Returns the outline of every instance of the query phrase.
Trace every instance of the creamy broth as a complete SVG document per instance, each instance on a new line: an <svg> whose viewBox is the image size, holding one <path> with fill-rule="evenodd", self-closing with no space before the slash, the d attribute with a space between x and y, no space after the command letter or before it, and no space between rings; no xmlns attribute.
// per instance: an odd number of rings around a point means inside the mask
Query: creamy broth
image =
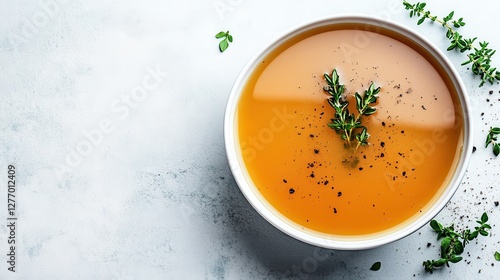
<svg viewBox="0 0 500 280"><path fill-rule="evenodd" d="M378 232L398 225L419 213L440 192L455 169L463 140L462 118L456 95L446 77L428 54L410 41L383 30L378 32L366 31L363 26L345 25L314 31L289 41L265 59L249 80L238 104L238 133L243 158L249 175L265 199L287 218L305 228L329 234L356 235ZM322 75L331 71L337 69L341 81L346 87L346 99L350 101L350 111L355 112L354 92L363 92L372 82L381 87L376 114L362 119L370 134L369 146L361 147L353 153L345 148L338 134L328 126L335 111L327 102L329 95L322 90L326 83ZM356 166L346 164L345 160L354 157L360 160Z"/></svg>

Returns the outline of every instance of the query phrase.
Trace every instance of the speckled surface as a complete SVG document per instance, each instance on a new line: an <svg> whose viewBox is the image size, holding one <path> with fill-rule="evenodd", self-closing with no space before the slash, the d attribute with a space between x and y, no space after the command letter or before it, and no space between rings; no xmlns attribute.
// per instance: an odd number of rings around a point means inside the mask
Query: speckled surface
<svg viewBox="0 0 500 280"><path fill-rule="evenodd" d="M421 265L422 260L439 256L438 247L426 245L436 239L428 226L393 244L366 251L342 252L317 248L292 239L270 225L258 215L244 198L232 178L225 155L223 136L223 121L225 105L232 84L247 60L268 41L294 26L320 17L351 13L376 15L391 19L422 33L442 49L447 46L441 29L426 23L418 27L402 8L400 1L311 1L192 0L188 1L88 1L45 0L41 1L2 1L0 5L0 130L0 219L7 224L7 165L15 165L17 173L16 273L7 270L8 227L0 228L0 279L429 279ZM466 248L465 261L434 273L436 279L494 279L499 273L500 262L494 260L493 253L500 250L500 208L493 203L500 200L498 186L500 159L495 159L490 149L484 149L484 140L489 126L499 126L500 85L477 87L478 83L460 63L464 60L460 54L450 53L450 57L465 81L471 100L475 152L460 189L438 218L445 223L472 225L478 215L487 210L493 228L491 236L473 242ZM490 0L461 2L428 0L428 7L438 14L446 15L451 7L468 23L463 33L490 41L494 48L500 48L500 39L491 25L497 17L498 3ZM235 40L224 54L219 53L214 35L221 30L230 30ZM368 268L376 261L382 261L382 269L375 273Z"/></svg>

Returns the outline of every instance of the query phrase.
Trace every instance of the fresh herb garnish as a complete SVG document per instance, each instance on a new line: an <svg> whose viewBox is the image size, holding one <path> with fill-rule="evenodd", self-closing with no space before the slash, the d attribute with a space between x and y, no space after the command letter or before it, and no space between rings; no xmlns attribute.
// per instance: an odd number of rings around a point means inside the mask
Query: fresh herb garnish
<svg viewBox="0 0 500 280"><path fill-rule="evenodd" d="M375 271L376 271L380 270L381 266L381 262L376 262L371 266L370 270Z"/></svg>
<svg viewBox="0 0 500 280"><path fill-rule="evenodd" d="M483 213L480 220L476 221L480 226L476 226L474 231L467 229L460 232L456 232L453 225L444 228L440 223L435 220L430 221L430 225L437 234L437 239L441 240L441 258L436 260L429 260L422 262L426 272L433 273L434 269L445 265L449 267L449 263L456 263L462 260L461 255L464 251L465 246L480 235L485 236L489 235L488 231L492 227L487 223L488 219L487 213Z"/></svg>
<svg viewBox="0 0 500 280"><path fill-rule="evenodd" d="M500 254L497 250L494 254L494 257L496 261L500 261Z"/></svg>
<svg viewBox="0 0 500 280"><path fill-rule="evenodd" d="M447 16L441 19L436 16L431 14L430 11L424 9L427 3L420 3L412 4L406 1L402 1L405 9L410 11L409 17L415 16L420 18L417 23L419 25L423 23L427 18L433 22L437 22L447 29L446 36L450 40L450 45L447 50L450 51L457 50L463 53L467 52L468 60L462 63L462 65L466 65L472 63L471 70L474 75L479 75L480 79L481 77L480 88L486 81L493 85L495 80L500 80L500 71L497 71L497 68L491 66L491 57L495 54L496 50L488 48L489 43L487 41L479 42L479 46L475 45L477 37L466 39L456 30L465 25L464 18L454 19L454 11L450 12Z"/></svg>
<svg viewBox="0 0 500 280"><path fill-rule="evenodd" d="M345 100L344 92L345 90L345 85L339 83L339 76L335 68L330 76L325 72L324 77L328 85L323 88L332 96L328 99L329 104L335 109L335 114L332 122L327 125L339 134L340 134L342 139L346 141L346 148L351 148L358 149L360 145L368 145L367 141L370 135L368 133L366 127L361 124L361 117L371 115L376 112L376 108L369 106L376 102L378 97L377 95L380 91L380 87L376 88L372 82L368 90L365 90L363 97L357 92L355 93L356 107L359 113L356 117L353 113L349 112L348 106L349 102ZM352 144L355 139L357 143L356 146L352 148Z"/></svg>
<svg viewBox="0 0 500 280"><path fill-rule="evenodd" d="M215 38L219 39L223 38L223 40L221 40L219 44L219 48L220 52L224 52L228 47L230 42L233 42L233 38L232 35L229 34L229 31L225 32L221 31L215 35Z"/></svg>
<svg viewBox="0 0 500 280"><path fill-rule="evenodd" d="M498 127L491 127L487 136L486 143L486 148L490 145L488 144L492 144L493 150L494 155L497 156L500 154L500 143L497 142L497 135L500 134L500 128Z"/></svg>

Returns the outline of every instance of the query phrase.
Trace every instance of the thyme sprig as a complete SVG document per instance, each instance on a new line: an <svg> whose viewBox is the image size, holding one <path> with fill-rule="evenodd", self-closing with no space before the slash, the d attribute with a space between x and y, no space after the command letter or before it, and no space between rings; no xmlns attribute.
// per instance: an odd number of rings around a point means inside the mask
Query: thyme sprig
<svg viewBox="0 0 500 280"><path fill-rule="evenodd" d="M373 114L376 112L376 108L369 106L377 101L380 90L380 87L375 88L373 82L368 89L364 91L364 95L362 96L357 92L355 93L356 107L359 114L356 117L354 113L350 113L348 107L349 102L344 97L345 85L341 84L340 85L339 76L335 68L330 76L325 72L324 77L327 83L324 90L332 96L328 100L329 104L335 109L335 114L333 120L327 125L341 135L342 140L346 141L346 147L350 147L355 139L357 143L354 149L358 149L361 146L368 145L368 141L369 135L366 127L361 124L361 116L368 116Z"/></svg>
<svg viewBox="0 0 500 280"><path fill-rule="evenodd" d="M490 145L488 144L492 144L493 150L494 155L497 156L500 154L500 143L498 142L497 135L500 134L500 128L498 127L491 127L487 136L486 143L486 148Z"/></svg>
<svg viewBox="0 0 500 280"><path fill-rule="evenodd" d="M479 86L483 86L486 81L493 85L495 80L500 80L500 71L498 71L496 67L491 67L491 59L496 51L488 47L489 42L485 41L477 43L479 46L475 45L477 37L466 39L456 30L466 25L462 18L454 19L454 11L451 12L446 16L441 19L436 16L431 14L429 10L425 10L426 3L420 2L413 4L406 1L402 1L405 9L410 11L410 18L414 16L420 17L417 23L419 25L423 23L427 19L433 22L437 22L447 29L446 36L450 40L450 45L447 49L447 51L457 50L463 53L467 52L466 56L469 59L461 64L463 65L472 64L471 70L474 75L478 75L481 79Z"/></svg>
<svg viewBox="0 0 500 280"><path fill-rule="evenodd" d="M223 39L219 42L219 48L220 52L224 52L229 46L230 45L228 44L233 42L233 38L232 35L229 34L229 31L223 32L225 31L221 31L215 35L215 38L219 39Z"/></svg>
<svg viewBox="0 0 500 280"><path fill-rule="evenodd" d="M477 222L480 226L476 226L474 231L467 229L463 230L460 232L456 232L453 223L451 226L445 227L440 223L435 220L430 221L430 225L437 234L437 239L441 241L441 257L436 260L429 260L422 262L426 272L433 273L434 269L445 266L449 267L451 263L456 263L464 259L460 256L464 251L465 246L480 235L488 237L491 227L488 223L488 215L484 212L481 217Z"/></svg>

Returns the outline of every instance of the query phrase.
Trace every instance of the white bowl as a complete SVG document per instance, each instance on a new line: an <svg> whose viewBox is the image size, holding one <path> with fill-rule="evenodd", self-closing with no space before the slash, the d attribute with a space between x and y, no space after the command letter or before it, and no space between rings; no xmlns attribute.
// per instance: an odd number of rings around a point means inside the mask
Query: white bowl
<svg viewBox="0 0 500 280"><path fill-rule="evenodd" d="M371 17L354 15L334 17L316 20L293 29L280 36L275 40L265 46L253 56L243 69L237 78L231 91L226 107L224 129L226 150L229 163L232 173L240 189L246 198L256 211L270 223L283 232L301 241L320 247L343 250L356 250L377 247L398 240L411 234L426 224L442 210L457 190L464 175L472 152L471 120L469 118L469 103L465 88L461 79L454 67L443 53L425 38L411 30L399 24ZM404 223L389 230L378 233L356 236L342 236L325 234L303 228L295 224L278 212L260 193L246 170L238 140L237 106L244 87L256 66L272 51L289 39L310 30L326 26L345 23L365 24L372 27L382 27L400 34L415 42L427 50L441 65L449 77L457 93L462 110L463 122L463 145L457 166L450 181L439 197L416 218Z"/></svg>

